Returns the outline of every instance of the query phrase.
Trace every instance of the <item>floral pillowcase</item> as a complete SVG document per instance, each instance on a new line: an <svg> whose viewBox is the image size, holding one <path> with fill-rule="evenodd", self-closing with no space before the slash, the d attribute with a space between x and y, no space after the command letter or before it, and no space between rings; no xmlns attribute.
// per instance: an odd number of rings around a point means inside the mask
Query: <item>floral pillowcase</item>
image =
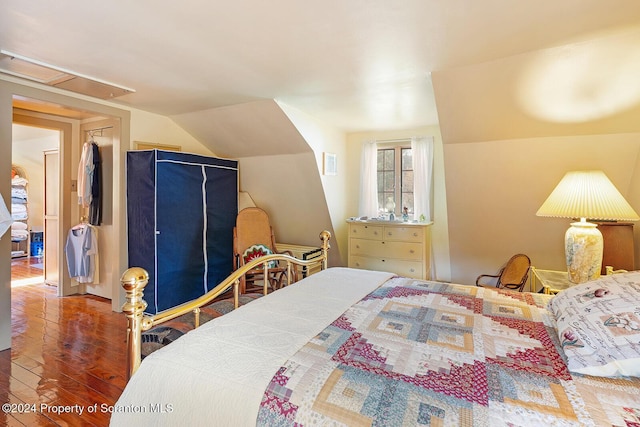
<svg viewBox="0 0 640 427"><path fill-rule="evenodd" d="M599 279L574 286L556 295L550 302L548 307L555 317L560 341L568 360L569 371L585 374L605 377L618 376L640 376L640 271L626 273L604 276Z"/></svg>

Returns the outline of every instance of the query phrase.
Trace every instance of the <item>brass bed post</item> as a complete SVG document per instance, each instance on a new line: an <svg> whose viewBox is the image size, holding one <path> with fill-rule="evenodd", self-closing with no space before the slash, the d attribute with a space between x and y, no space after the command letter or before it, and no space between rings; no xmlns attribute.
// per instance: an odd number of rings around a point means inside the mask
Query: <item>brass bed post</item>
<svg viewBox="0 0 640 427"><path fill-rule="evenodd" d="M138 368L141 362L141 338L143 318L143 314L148 304L143 299L143 291L149 280L149 276L146 270L138 267L133 267L125 271L121 278L121 284L125 291L126 295L126 301L122 308L127 318L127 381Z"/></svg>
<svg viewBox="0 0 640 427"><path fill-rule="evenodd" d="M323 254L322 269L326 270L328 266L328 251L330 247L329 241L331 237L331 233L327 230L323 230L320 234L319 236L322 241L322 256Z"/></svg>

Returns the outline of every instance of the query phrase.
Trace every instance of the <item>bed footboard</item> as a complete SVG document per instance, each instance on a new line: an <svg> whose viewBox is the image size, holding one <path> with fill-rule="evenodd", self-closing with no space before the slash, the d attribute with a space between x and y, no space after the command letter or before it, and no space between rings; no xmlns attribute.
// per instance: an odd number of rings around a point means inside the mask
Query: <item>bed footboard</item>
<svg viewBox="0 0 640 427"><path fill-rule="evenodd" d="M142 333L157 325L190 312L194 312L195 320L195 326L199 327L199 317L200 307L208 304L233 287L234 308L238 307L240 279L252 270L262 267L264 271L264 277L268 277L270 261L281 261L286 263L287 283L291 283L294 276L293 269L297 266L309 269L318 265L323 269L327 269L327 259L331 234L327 230L320 232L321 247L322 251L320 256L311 260L301 260L287 255L277 254L267 255L254 260L235 271L213 289L201 297L154 315L143 314L148 304L144 301L144 289L148 282L149 278L147 271L138 267L133 267L126 270L121 277L121 284L126 294L126 301L122 308L127 318L127 381L138 368L141 362L141 355ZM266 282L264 291L266 294Z"/></svg>

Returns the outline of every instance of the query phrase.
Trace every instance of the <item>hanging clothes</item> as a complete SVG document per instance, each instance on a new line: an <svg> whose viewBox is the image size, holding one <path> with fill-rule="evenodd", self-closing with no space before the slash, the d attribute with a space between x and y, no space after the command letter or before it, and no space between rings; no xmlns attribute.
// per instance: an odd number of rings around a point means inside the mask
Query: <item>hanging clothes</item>
<svg viewBox="0 0 640 427"><path fill-rule="evenodd" d="M78 168L78 203L85 208L89 208L89 223L92 225L100 225L102 216L101 195L102 184L101 179L101 159L98 145L92 140L84 143L80 161Z"/></svg>
<svg viewBox="0 0 640 427"><path fill-rule="evenodd" d="M78 203L83 207L89 207L91 200L91 181L94 167L92 158L93 154L92 146L92 142L89 141L84 143L79 165L78 166Z"/></svg>
<svg viewBox="0 0 640 427"><path fill-rule="evenodd" d="M92 225L100 225L102 212L101 192L102 188L101 175L101 158L98 145L96 143L92 143L92 154L93 170L91 184L91 197L89 217L89 223Z"/></svg>
<svg viewBox="0 0 640 427"><path fill-rule="evenodd" d="M95 283L97 279L98 252L97 229L88 224L81 224L72 227L69 231L65 248L68 269L70 277L74 278L80 283Z"/></svg>

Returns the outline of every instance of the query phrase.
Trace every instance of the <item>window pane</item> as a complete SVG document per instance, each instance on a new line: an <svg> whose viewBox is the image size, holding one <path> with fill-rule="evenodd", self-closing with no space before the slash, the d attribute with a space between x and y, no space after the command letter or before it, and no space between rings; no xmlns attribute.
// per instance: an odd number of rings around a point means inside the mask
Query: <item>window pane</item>
<svg viewBox="0 0 640 427"><path fill-rule="evenodd" d="M384 169L387 170L391 170L391 171L395 169L395 154L394 150L383 150L385 151L384 164Z"/></svg>
<svg viewBox="0 0 640 427"><path fill-rule="evenodd" d="M414 171L411 170L407 171L403 171L402 174L401 184L402 192L413 192L414 184L413 176L414 176L413 172Z"/></svg>
<svg viewBox="0 0 640 427"><path fill-rule="evenodd" d="M393 192L395 188L395 175L393 171L383 172L384 176L384 191L386 191Z"/></svg>
<svg viewBox="0 0 640 427"><path fill-rule="evenodd" d="M413 168L412 150L409 148L403 148L402 151L402 170L412 170Z"/></svg>
<svg viewBox="0 0 640 427"><path fill-rule="evenodd" d="M377 153L377 170L380 171L384 169L384 151L386 150L378 150Z"/></svg>

